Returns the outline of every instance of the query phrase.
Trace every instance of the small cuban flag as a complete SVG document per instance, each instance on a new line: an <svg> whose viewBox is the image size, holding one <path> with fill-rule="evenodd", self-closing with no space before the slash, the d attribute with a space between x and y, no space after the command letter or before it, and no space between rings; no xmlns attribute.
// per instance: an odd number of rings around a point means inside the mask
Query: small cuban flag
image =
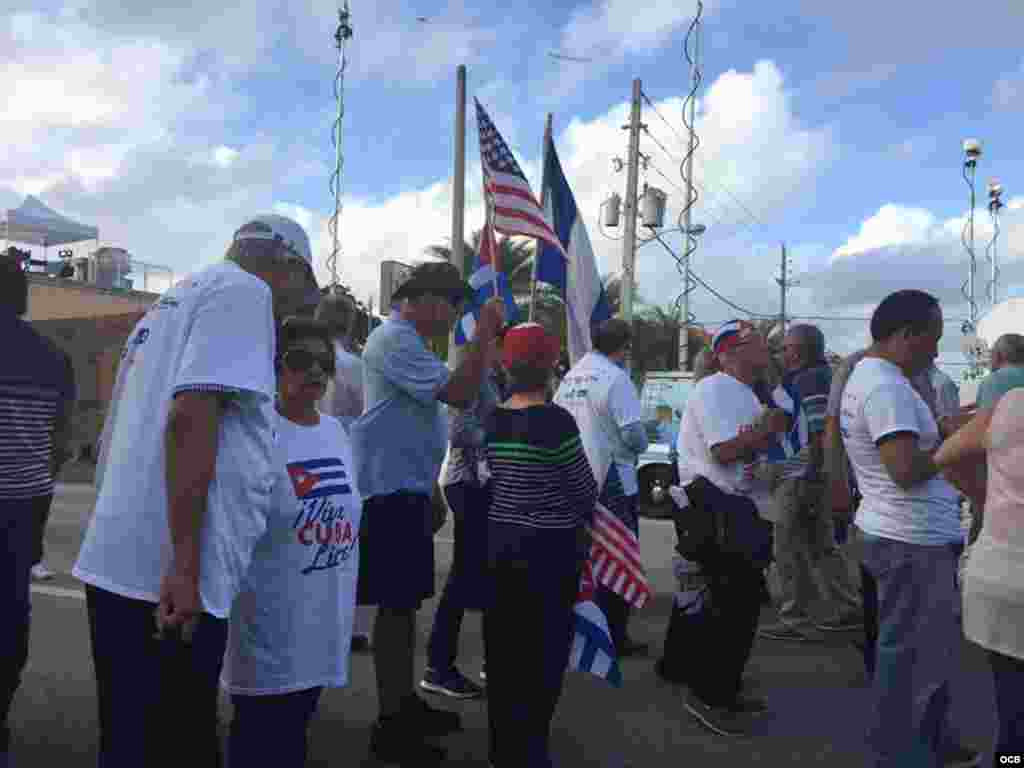
<svg viewBox="0 0 1024 768"><path fill-rule="evenodd" d="M584 566L580 590L574 609L574 635L569 664L571 669L591 673L605 680L615 687L622 687L622 676L613 642L611 637L606 618L594 599L595 588L591 565L589 561Z"/></svg>
<svg viewBox="0 0 1024 768"><path fill-rule="evenodd" d="M511 325L518 321L518 309L506 275L504 273L497 257L498 249L492 226L488 220L482 233L476 267L468 282L473 290L473 298L466 308L466 312L455 326L454 339L455 343L461 346L472 340L475 335L476 324L482 307L494 294L496 284L499 293L505 304L505 323Z"/></svg>
<svg viewBox="0 0 1024 768"><path fill-rule="evenodd" d="M340 458L327 458L289 463L287 469L297 498L301 500L318 498L329 496L351 494L351 488L344 465Z"/></svg>

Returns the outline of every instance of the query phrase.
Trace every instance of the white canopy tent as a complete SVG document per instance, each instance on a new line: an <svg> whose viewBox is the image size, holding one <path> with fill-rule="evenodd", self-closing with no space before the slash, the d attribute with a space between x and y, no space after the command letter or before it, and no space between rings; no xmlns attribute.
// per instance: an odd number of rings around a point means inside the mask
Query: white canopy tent
<svg viewBox="0 0 1024 768"><path fill-rule="evenodd" d="M65 245L92 240L96 240L98 247L99 228L82 224L60 214L50 208L37 198L29 195L19 208L5 210L0 225L0 237L5 241L5 245L11 242L41 246L45 249L51 246Z"/></svg>

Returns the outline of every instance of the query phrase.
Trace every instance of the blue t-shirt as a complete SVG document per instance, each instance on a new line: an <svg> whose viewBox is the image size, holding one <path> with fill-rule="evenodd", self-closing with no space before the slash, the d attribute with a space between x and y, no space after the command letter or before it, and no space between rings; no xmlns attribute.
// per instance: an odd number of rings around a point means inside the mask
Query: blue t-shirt
<svg viewBox="0 0 1024 768"><path fill-rule="evenodd" d="M369 335L363 353L365 411L350 425L354 457L361 495L365 498L403 491L432 494L443 461L447 442L447 422L438 395L450 379L450 370L434 355L411 323L393 314Z"/></svg>

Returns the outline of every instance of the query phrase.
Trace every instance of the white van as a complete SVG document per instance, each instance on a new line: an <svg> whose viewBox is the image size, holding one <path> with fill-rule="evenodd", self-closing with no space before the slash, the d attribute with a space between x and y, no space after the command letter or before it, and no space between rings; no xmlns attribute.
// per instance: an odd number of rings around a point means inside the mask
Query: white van
<svg viewBox="0 0 1024 768"><path fill-rule="evenodd" d="M640 513L653 517L664 517L670 515L671 505L667 489L677 481L676 453L675 445L685 404L695 385L693 372L684 371L653 371L647 373L641 393L641 399L643 418L650 443L647 451L640 456L638 462L639 505Z"/></svg>

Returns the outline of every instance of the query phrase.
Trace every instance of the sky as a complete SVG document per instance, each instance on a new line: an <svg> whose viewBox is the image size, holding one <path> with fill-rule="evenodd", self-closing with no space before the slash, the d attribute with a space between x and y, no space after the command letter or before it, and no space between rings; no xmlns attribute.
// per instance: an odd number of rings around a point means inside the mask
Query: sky
<svg viewBox="0 0 1024 768"><path fill-rule="evenodd" d="M698 277L748 312L778 314L781 243L785 242L797 283L788 294L790 314L819 318L831 349L844 354L868 341L867 318L881 297L902 287L930 290L942 300L947 323L941 359L961 363L959 319L969 314L960 290L969 270L960 235L969 205L961 145L969 137L984 143L977 173L978 302L985 310L986 249L993 232L986 206L988 180L998 178L1006 189L999 248L1003 294L1024 293L1024 155L1015 144L1024 108L1024 58L1018 45L1024 7L1018 0L994 0L973 12L953 3L819 0L706 0L701 35L703 81L698 95L695 176L701 194L692 220L708 227L691 262ZM126 248L136 259L185 274L222 258L234 230L253 214L272 210L295 217L312 234L318 275L326 281L332 194L336 0L228 0L215 4L184 0L1 0L0 9L1 72L8 91L0 109L6 151L0 157L0 208L14 207L29 193L68 216L100 228L102 244ZM601 231L598 215L603 201L627 184L612 162L626 156L631 83L639 77L645 97L641 149L651 160L640 180L669 193L666 241L678 252L680 239L673 227L684 201L680 162L686 147L681 107L691 85L683 41L697 7L696 0L553 0L505 5L469 0L351 0L353 35L345 74L340 278L364 301L377 293L381 260L416 261L426 247L450 237L456 66L467 65L469 99L480 98L538 192L544 119L553 112L555 142L604 274L622 269L621 229ZM664 306L678 297L682 283L674 258L655 241L638 249L636 271L640 297ZM471 109L467 122L466 237L483 221L476 125ZM709 324L743 314L700 287L691 292L695 320ZM590 61L554 60L552 50Z"/></svg>

